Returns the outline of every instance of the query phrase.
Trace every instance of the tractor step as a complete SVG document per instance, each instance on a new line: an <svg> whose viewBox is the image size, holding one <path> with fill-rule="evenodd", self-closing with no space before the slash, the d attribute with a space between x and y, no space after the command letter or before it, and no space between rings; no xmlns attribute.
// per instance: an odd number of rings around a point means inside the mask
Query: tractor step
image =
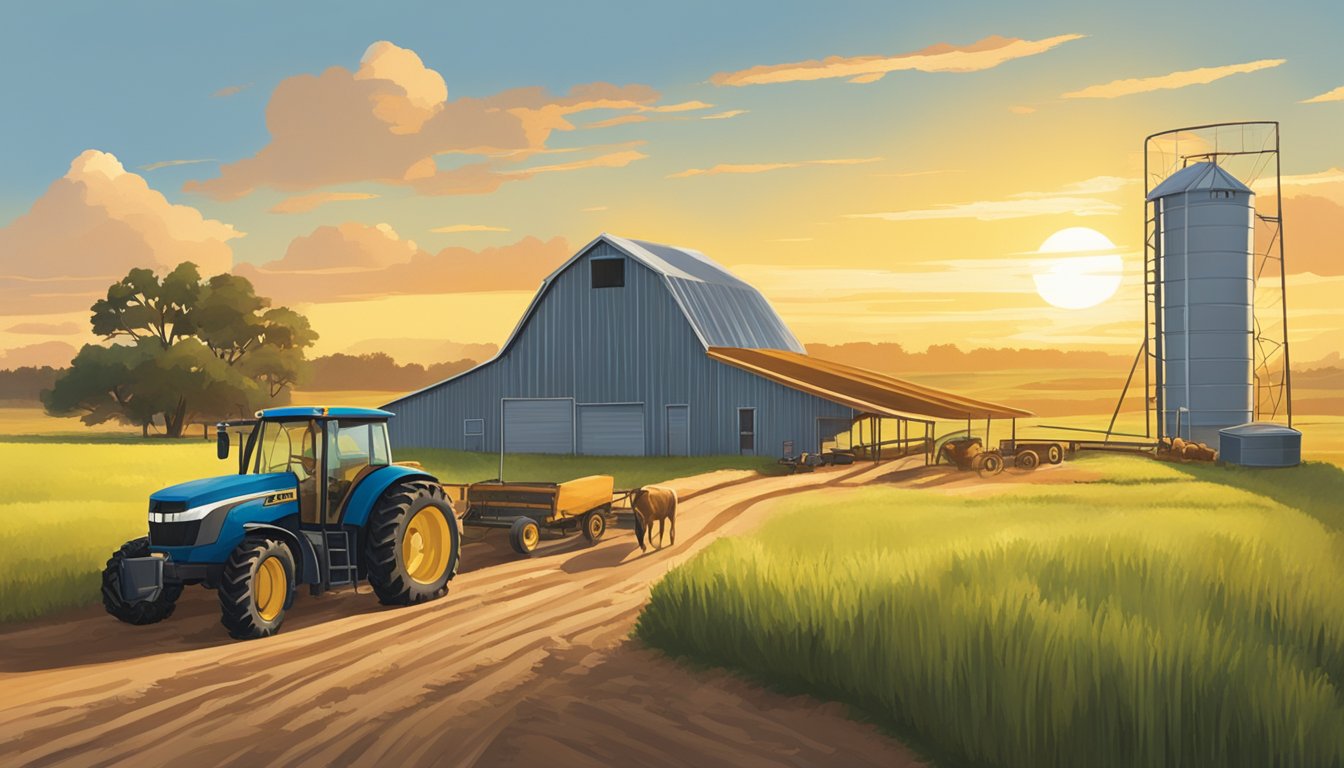
<svg viewBox="0 0 1344 768"><path fill-rule="evenodd" d="M342 530L310 531L305 529L304 534L313 546L319 563L327 566L326 578L321 580L322 584L314 585L314 595L321 589L353 584L358 591L358 567L351 550L349 532Z"/></svg>

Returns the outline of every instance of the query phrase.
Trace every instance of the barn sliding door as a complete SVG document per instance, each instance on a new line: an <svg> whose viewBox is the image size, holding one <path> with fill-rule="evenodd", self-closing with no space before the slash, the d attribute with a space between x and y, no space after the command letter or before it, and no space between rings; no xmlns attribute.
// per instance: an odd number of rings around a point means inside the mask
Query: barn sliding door
<svg viewBox="0 0 1344 768"><path fill-rule="evenodd" d="M619 403L615 404L583 404L578 406L578 453L586 455L620 455L641 456L645 454L644 408L642 404Z"/></svg>
<svg viewBox="0 0 1344 768"><path fill-rule="evenodd" d="M503 425L504 451L511 453L534 453L565 454L574 453L574 406L572 398L557 399L503 399Z"/></svg>

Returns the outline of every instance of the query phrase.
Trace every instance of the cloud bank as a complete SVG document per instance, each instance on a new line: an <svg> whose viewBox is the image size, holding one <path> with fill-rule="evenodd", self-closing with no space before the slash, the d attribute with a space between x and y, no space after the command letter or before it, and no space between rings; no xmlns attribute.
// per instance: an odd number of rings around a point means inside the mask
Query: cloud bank
<svg viewBox="0 0 1344 768"><path fill-rule="evenodd" d="M232 265L232 251L228 241L244 235L231 225L205 217L194 207L171 204L139 175L126 170L114 155L91 149L74 158L66 175L54 181L28 211L0 230L0 314L44 314L85 309L115 281L133 267L170 268L185 260L195 262L206 275L228 271Z"/></svg>

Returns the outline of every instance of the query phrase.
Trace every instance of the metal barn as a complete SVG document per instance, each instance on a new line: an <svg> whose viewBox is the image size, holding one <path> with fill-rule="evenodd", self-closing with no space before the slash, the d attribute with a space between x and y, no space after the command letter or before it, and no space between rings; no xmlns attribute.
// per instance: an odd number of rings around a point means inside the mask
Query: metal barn
<svg viewBox="0 0 1344 768"><path fill-rule="evenodd" d="M469 371L384 405L398 416L389 425L395 445L496 452L523 453L575 453L593 455L640 455L783 454L818 450L822 442L849 431L860 417L923 421L918 414L957 419L1014 417L1027 412L937 392L871 372L812 359L759 291L696 251L602 234L548 277L496 357Z"/></svg>
<svg viewBox="0 0 1344 768"><path fill-rule="evenodd" d="M775 454L788 439L803 451L819 442L822 430L848 431L854 409L770 381L708 358L710 347L780 349L802 354L802 346L759 292L695 251L602 234L546 278L519 323L495 358L469 371L389 403L395 445L498 452L501 439L507 452L631 455Z"/></svg>

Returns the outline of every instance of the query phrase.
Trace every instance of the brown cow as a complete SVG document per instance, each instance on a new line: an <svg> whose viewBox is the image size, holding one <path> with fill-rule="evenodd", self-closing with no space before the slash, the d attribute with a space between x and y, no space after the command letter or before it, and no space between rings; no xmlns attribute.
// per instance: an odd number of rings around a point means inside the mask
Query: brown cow
<svg viewBox="0 0 1344 768"><path fill-rule="evenodd" d="M663 536L669 520L671 524L670 543L675 544L677 497L675 489L659 486L646 486L633 491L631 504L635 514L635 527L637 540L642 551L646 551L646 535L649 544L653 544L653 523L659 523L658 546L661 549Z"/></svg>

